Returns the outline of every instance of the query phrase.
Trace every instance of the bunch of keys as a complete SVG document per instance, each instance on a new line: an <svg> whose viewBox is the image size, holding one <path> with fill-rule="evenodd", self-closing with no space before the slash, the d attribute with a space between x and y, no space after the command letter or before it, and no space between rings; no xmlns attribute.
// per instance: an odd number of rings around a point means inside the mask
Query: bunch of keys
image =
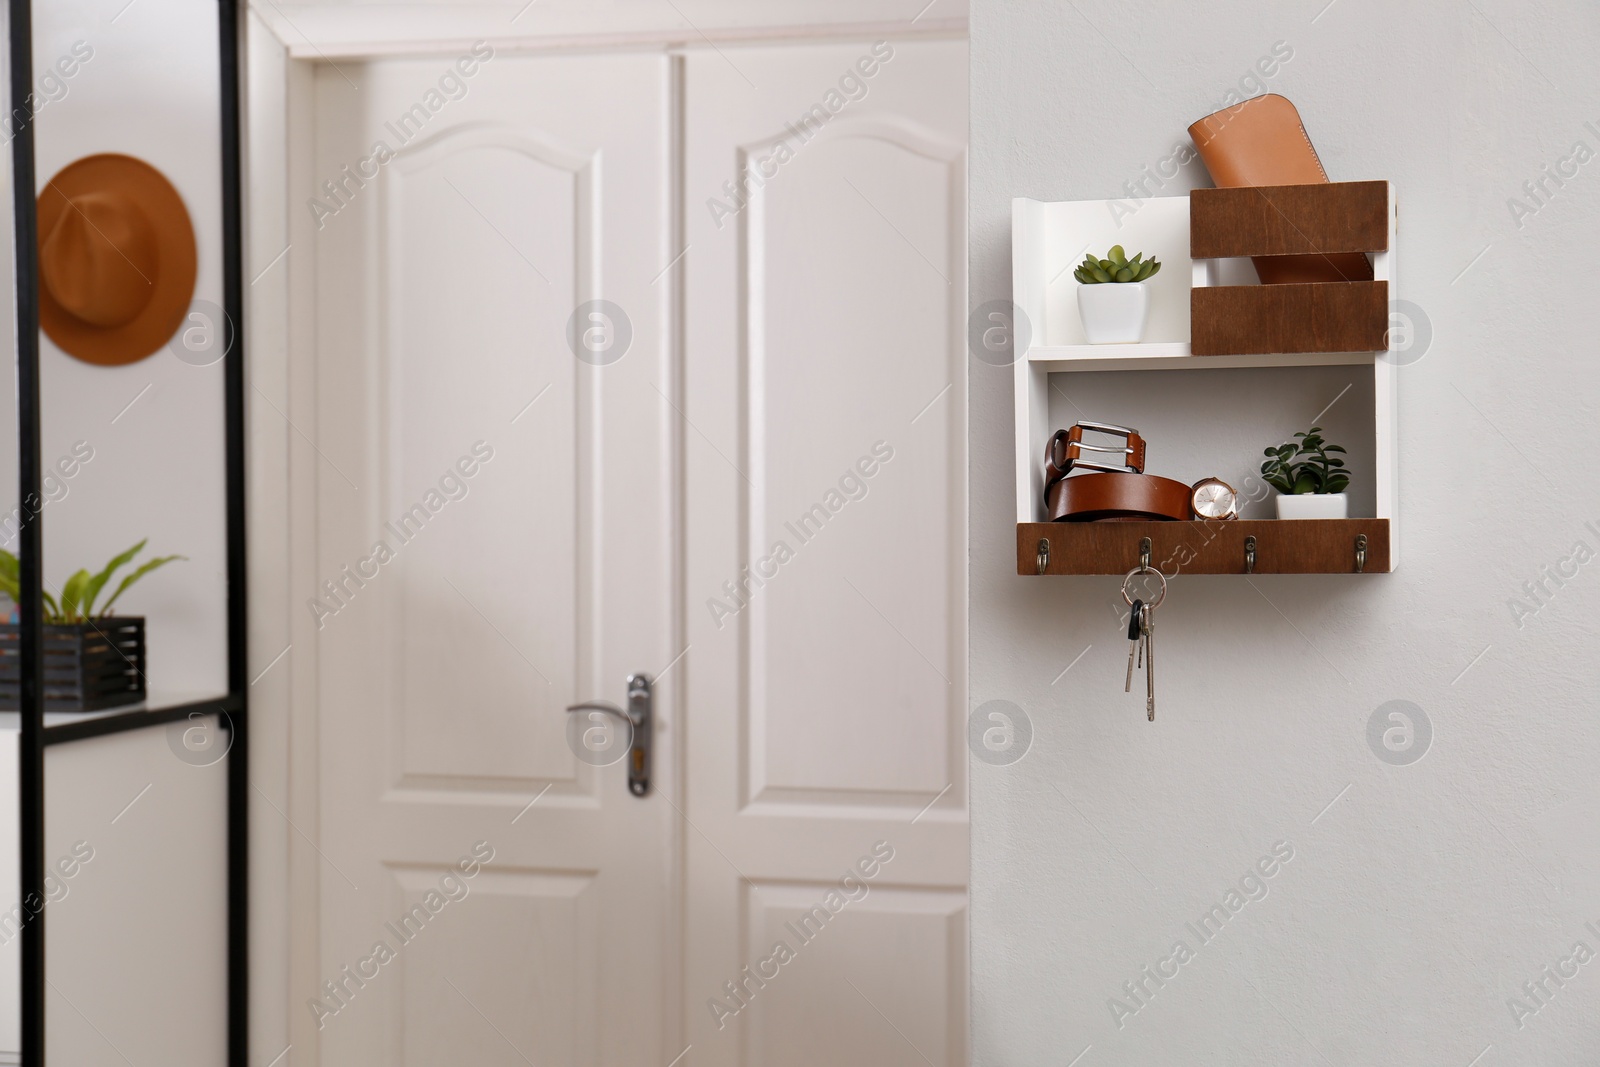
<svg viewBox="0 0 1600 1067"><path fill-rule="evenodd" d="M1166 577L1146 562L1125 575L1121 593L1130 607L1128 638L1131 642L1125 687L1125 692L1130 692L1137 657L1147 676L1147 719L1153 723L1155 716L1155 700L1153 674L1153 648L1154 610L1164 601L1167 589ZM1153 600L1148 602L1130 595L1130 584L1135 577L1144 574L1153 574L1159 581L1159 589Z"/></svg>

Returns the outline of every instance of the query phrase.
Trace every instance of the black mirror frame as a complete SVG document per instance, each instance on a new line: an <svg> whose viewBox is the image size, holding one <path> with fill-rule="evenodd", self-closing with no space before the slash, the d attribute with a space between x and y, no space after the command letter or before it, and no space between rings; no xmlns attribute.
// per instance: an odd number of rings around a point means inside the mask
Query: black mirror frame
<svg viewBox="0 0 1600 1067"><path fill-rule="evenodd" d="M20 528L20 678L19 797L20 899L45 899L44 746L121 730L161 725L200 710L214 712L231 735L227 761L227 1051L229 1067L246 1067L248 1048L248 861L247 598L241 139L241 5L234 0L218 0L224 307L232 332L232 345L224 357L225 454L228 605L228 695L221 700L151 712L130 712L67 726L45 727L43 705L42 516L36 509ZM35 159L31 100L33 75L31 0L9 0L10 104L15 127L12 145L20 500L41 499L42 482ZM21 931L21 1058L26 1067L45 1065L45 924L42 909Z"/></svg>

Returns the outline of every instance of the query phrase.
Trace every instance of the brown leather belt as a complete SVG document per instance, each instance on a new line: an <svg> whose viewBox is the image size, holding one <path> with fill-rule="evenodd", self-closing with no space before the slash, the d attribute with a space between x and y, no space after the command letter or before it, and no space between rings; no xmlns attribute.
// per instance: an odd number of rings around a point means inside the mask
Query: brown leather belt
<svg viewBox="0 0 1600 1067"><path fill-rule="evenodd" d="M1142 473L1145 467L1146 443L1137 430L1120 426L1084 421L1064 430L1057 430L1046 446L1045 473L1047 489L1074 469L1085 469L1106 472L1129 470ZM1127 444L1120 447L1109 447L1085 442L1082 435L1087 431L1122 437ZM1097 453L1121 456L1122 460L1114 466L1084 459L1082 454L1085 450Z"/></svg>
<svg viewBox="0 0 1600 1067"><path fill-rule="evenodd" d="M1052 485L1047 494L1047 516L1050 521L1102 521L1185 520L1191 517L1191 487L1185 483L1162 477L1137 473L1090 473L1063 478Z"/></svg>
<svg viewBox="0 0 1600 1067"><path fill-rule="evenodd" d="M1191 517L1192 486L1174 480L1145 474L1146 442L1135 429L1108 424L1081 422L1066 430L1057 431L1047 445L1045 460L1045 503L1049 521L1104 521L1183 520ZM1085 430L1120 437L1127 443L1119 448L1091 444L1082 440ZM1121 462L1115 467L1082 458L1084 451L1120 456ZM1084 469L1100 472L1091 474L1072 474Z"/></svg>

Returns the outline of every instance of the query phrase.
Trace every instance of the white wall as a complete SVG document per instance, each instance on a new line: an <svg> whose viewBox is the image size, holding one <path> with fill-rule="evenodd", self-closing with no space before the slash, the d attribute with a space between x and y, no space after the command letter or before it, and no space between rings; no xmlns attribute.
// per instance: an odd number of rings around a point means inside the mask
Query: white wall
<svg viewBox="0 0 1600 1067"><path fill-rule="evenodd" d="M1159 617L1158 722L1121 689L1128 648L1109 607L1118 579L1014 576L1010 371L971 361L971 705L1010 699L1032 719L1032 750L1012 766L972 765L974 1064L1045 1063L1114 1064L1449 1063L1594 1063L1600 1056L1600 961L1585 964L1519 1025L1506 1001L1582 943L1600 952L1600 732L1595 610L1600 604L1600 563L1583 566L1519 625L1508 602L1579 543L1600 551L1600 497L1589 459L1596 452L1595 253L1600 230L1600 161L1588 164L1518 226L1506 202L1582 143L1600 153L1596 9L1568 3L1327 1L1046 5L974 0L972 14L971 305L1010 296L1010 198L1105 198L1166 156L1280 40L1294 52L1264 85L1296 102L1334 179L1390 178L1400 196L1399 296L1424 308L1434 334L1426 355L1401 371L1401 508L1407 540L1395 575L1178 578ZM1381 762L1367 740L1373 711L1394 699L1416 702L1432 725L1431 750L1409 766ZM1280 840L1294 855L1207 945L1187 929ZM1221 420L1308 420L1316 409L1261 412L1241 393L1238 409L1165 422L1151 469ZM1194 956L1119 1028L1108 1004L1183 939ZM1210 184L1196 161L1165 192Z"/></svg>

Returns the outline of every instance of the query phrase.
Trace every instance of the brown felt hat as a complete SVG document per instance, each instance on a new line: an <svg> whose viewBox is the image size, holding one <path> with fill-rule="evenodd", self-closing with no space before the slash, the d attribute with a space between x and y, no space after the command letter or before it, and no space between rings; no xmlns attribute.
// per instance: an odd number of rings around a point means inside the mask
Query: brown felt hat
<svg viewBox="0 0 1600 1067"><path fill-rule="evenodd" d="M180 326L193 296L197 267L196 245L191 221L180 194L158 170L139 159L121 154L100 154L79 159L59 171L44 187L37 198L40 324L52 341L70 356L98 365L121 365L139 361L161 348Z"/></svg>

